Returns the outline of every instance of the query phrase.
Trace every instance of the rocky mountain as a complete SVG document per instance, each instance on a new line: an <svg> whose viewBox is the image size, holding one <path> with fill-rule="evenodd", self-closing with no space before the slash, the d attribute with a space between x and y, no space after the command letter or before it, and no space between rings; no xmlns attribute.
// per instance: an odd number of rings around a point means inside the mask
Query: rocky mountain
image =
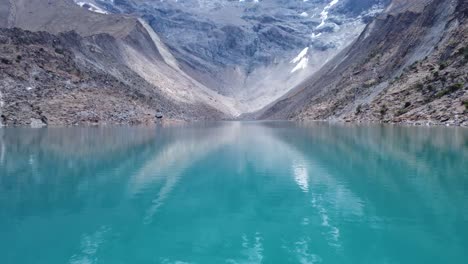
<svg viewBox="0 0 468 264"><path fill-rule="evenodd" d="M155 115L161 113L167 118L188 120L249 118L270 119L366 121L428 123L467 125L467 45L466 0L182 0L0 0L0 124L15 125L54 125L120 123L155 123Z"/></svg>
<svg viewBox="0 0 468 264"><path fill-rule="evenodd" d="M464 0L421 0L415 1L393 0L383 13L370 23L355 42L338 55L318 72L280 99L258 113L257 118L278 119L368 121L427 124L441 124L468 125L468 25L467 21L468 3Z"/></svg>
<svg viewBox="0 0 468 264"><path fill-rule="evenodd" d="M60 33L56 36L46 32L33 32L16 29L0 29L0 52L2 56L0 60L1 113L1 123L5 125L31 125L36 126L49 125L102 124L106 123L125 124L154 123L156 112L162 111L168 119L178 119L197 120L201 118L214 119L225 119L225 114L204 104L195 106L187 103L177 102L165 95L166 93L143 78L109 54L100 51L96 43L107 43L107 48L116 48L114 40L107 35L95 36L91 39L84 38L74 32ZM105 62L102 69L99 64Z"/></svg>
<svg viewBox="0 0 468 264"><path fill-rule="evenodd" d="M0 11L7 14L0 27L21 29L8 29L0 31L0 75L0 97L2 102L0 110L3 124L29 124L39 120L50 125L84 123L138 123L154 119L155 113L161 111L170 119L186 119L190 120L231 118L237 114L230 100L210 90L183 72L156 33L142 20L129 16L97 13L86 10L70 0L27 1L23 0L12 1L0 0Z"/></svg>
<svg viewBox="0 0 468 264"><path fill-rule="evenodd" d="M367 22L382 10L388 1L384 0L268 0L259 1L208 0L173 0L161 1L139 0L116 0L112 1L102 0L87 1L77 0L77 3L87 2L91 6L97 6L107 12L130 14L144 18L168 47L185 72L207 87L223 95L234 98L237 103L236 108L242 113L258 110L278 98L318 69L329 59L357 38Z"/></svg>

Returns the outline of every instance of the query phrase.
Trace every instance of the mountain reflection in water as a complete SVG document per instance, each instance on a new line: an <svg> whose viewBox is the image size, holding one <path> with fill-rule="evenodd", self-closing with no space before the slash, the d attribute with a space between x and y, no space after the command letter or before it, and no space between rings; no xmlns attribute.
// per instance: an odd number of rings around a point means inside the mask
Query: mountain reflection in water
<svg viewBox="0 0 468 264"><path fill-rule="evenodd" d="M42 128L0 128L0 253L5 263L311 263L441 263L459 263L467 256L465 250L468 245L468 130L460 128L441 128L275 122L221 122L217 123L185 124L163 127Z"/></svg>

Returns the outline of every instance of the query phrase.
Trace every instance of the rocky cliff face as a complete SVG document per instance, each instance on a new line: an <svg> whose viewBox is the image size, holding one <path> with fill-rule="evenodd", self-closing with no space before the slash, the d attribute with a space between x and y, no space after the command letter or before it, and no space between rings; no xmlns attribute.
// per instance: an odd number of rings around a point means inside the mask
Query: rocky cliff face
<svg viewBox="0 0 468 264"><path fill-rule="evenodd" d="M468 93L467 89L468 69L468 48L467 2L462 0L444 1L445 0L411 1L398 0L392 2L385 12L367 26L356 42L336 57L308 80L299 85L291 92L259 113L260 118L280 119L284 118L300 120L327 120L368 121L468 125Z"/></svg>
<svg viewBox="0 0 468 264"><path fill-rule="evenodd" d="M221 0L208 1L194 0L174 1L120 0L114 1L96 0L91 2L110 12L132 14L143 17L160 36L174 55L183 71L209 88L226 96L234 98L241 113L256 110L272 102L322 66L326 61L353 41L360 33L371 18L380 12L388 1L384 0L312 0L308 1L296 0L235 1Z"/></svg>

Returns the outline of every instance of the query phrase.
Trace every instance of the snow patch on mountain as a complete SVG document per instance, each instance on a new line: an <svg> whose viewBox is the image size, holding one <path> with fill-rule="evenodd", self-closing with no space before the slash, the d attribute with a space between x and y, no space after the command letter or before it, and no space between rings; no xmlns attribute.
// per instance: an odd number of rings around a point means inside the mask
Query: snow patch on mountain
<svg viewBox="0 0 468 264"><path fill-rule="evenodd" d="M303 57L299 62L291 71L291 73L293 73L299 70L304 69L307 67L309 59L307 57Z"/></svg>
<svg viewBox="0 0 468 264"><path fill-rule="evenodd" d="M339 0L332 0L323 10L320 15L321 19L321 23L317 26L317 30L318 29L324 26L326 21L328 18L329 14L329 10L334 6L337 4L338 4Z"/></svg>
<svg viewBox="0 0 468 264"><path fill-rule="evenodd" d="M308 58L306 57L309 49L309 47L306 47L293 59L289 62L293 64L296 63L296 65L291 71L291 73L293 73L301 69L305 69L307 67L308 63Z"/></svg>
<svg viewBox="0 0 468 264"><path fill-rule="evenodd" d="M303 49L295 58L291 60L291 63L296 63L300 61L303 57L307 55L309 48L307 47Z"/></svg>
<svg viewBox="0 0 468 264"><path fill-rule="evenodd" d="M108 14L110 13L106 11L95 4L88 1L77 1L75 0L75 3L81 7L86 9L92 12L103 14Z"/></svg>
<svg viewBox="0 0 468 264"><path fill-rule="evenodd" d="M321 33L312 33L311 38L312 39L314 39L319 37L323 34Z"/></svg>
<svg viewBox="0 0 468 264"><path fill-rule="evenodd" d="M289 62L295 64L296 62L296 66L291 70L291 73L293 73L299 70L304 69L306 68L308 64L308 60L309 60L307 56L309 48L310 47L306 47L293 59Z"/></svg>

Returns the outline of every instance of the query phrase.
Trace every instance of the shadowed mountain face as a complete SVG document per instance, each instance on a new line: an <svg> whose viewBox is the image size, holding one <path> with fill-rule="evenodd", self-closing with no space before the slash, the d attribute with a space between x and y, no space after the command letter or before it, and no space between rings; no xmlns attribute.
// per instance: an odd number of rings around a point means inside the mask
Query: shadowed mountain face
<svg viewBox="0 0 468 264"><path fill-rule="evenodd" d="M388 1L380 0L313 0L307 1L295 0L235 1L220 0L210 1L193 0L175 1L119 0L111 1L97 0L88 2L98 6L109 12L132 14L143 17L161 37L179 63L182 69L192 77L211 89L235 99L240 112L247 112L259 109L275 100L319 68L328 60L350 43L359 35L368 21L385 7Z"/></svg>

